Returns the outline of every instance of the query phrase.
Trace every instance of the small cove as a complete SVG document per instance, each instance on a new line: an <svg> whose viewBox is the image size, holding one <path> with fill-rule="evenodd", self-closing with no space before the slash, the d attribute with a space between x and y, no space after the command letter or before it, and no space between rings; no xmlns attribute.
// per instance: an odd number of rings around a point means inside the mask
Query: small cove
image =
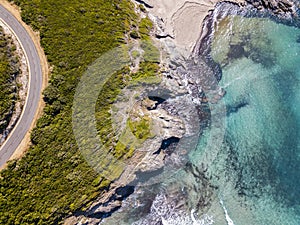
<svg viewBox="0 0 300 225"><path fill-rule="evenodd" d="M295 26L288 26L266 17L231 15L229 14L217 19L214 24L214 35L211 41L211 59L220 65L222 76L219 85L226 93L222 99L209 105L211 117L211 121L200 137L197 148L190 150L186 166L171 176L165 176L162 183L158 184L141 186L138 191L125 202L123 209L104 221L104 224L198 224L233 225L255 224L259 225L272 224L276 225L287 224L295 225L300 224L300 144L299 140L300 120L300 29ZM182 203L185 211L176 209Z"/></svg>

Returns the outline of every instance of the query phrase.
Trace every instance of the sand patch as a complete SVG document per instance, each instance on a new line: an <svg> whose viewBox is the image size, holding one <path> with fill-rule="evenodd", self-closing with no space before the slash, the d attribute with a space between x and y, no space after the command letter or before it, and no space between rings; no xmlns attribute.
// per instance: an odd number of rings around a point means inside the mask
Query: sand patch
<svg viewBox="0 0 300 225"><path fill-rule="evenodd" d="M173 42L179 51L184 55L190 54L201 35L203 21L208 14L210 10L213 10L215 6L221 0L194 0L190 1L184 0L149 0L145 2L154 7L149 9L152 18L156 18L162 33L170 35L173 39ZM245 0L233 0L232 2L243 4Z"/></svg>

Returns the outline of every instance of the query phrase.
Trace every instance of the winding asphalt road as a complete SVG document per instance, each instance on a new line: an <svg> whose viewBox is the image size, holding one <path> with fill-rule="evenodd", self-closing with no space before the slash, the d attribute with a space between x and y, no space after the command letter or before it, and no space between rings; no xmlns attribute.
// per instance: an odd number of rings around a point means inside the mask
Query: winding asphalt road
<svg viewBox="0 0 300 225"><path fill-rule="evenodd" d="M43 76L42 75L42 70L39 56L36 48L30 36L23 26L18 21L10 12L1 5L0 6L0 19L6 23L16 35L25 53L29 67L29 80L28 91L25 105L23 109L22 114L13 130L8 137L0 149L0 167L4 165L9 159L18 147L28 131L33 121L36 112L38 108L39 101L41 93Z"/></svg>

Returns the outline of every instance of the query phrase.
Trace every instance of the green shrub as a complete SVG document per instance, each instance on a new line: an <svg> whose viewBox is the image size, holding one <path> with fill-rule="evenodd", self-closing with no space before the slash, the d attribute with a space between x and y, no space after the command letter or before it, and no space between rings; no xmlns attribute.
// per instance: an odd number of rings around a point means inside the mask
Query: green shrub
<svg viewBox="0 0 300 225"><path fill-rule="evenodd" d="M152 21L149 18L145 17L147 18L142 18L139 24L139 31L141 35L142 39L149 39L149 32L153 29L153 25Z"/></svg>
<svg viewBox="0 0 300 225"><path fill-rule="evenodd" d="M144 5L140 4L139 5L139 9L143 12L145 13L146 11L146 9Z"/></svg>
<svg viewBox="0 0 300 225"><path fill-rule="evenodd" d="M148 117L141 117L134 120L135 121L129 119L128 124L132 133L133 133L136 138L143 141L150 137L151 137L151 126L150 128L151 123L151 119Z"/></svg>

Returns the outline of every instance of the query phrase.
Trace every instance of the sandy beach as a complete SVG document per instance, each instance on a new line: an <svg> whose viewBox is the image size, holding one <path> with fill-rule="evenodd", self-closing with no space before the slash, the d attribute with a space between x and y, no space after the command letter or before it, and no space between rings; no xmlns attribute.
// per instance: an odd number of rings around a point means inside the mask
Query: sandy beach
<svg viewBox="0 0 300 225"><path fill-rule="evenodd" d="M148 8L151 18L155 20L157 24L162 35L169 35L169 39L173 42L179 51L186 56L191 52L197 41L200 38L201 34L202 25L203 21L208 14L210 10L213 10L215 6L221 0L193 0L195 1L179 0L175 1L171 0L149 0L145 2L153 8ZM246 2L243 0L235 0L231 1L242 5Z"/></svg>

